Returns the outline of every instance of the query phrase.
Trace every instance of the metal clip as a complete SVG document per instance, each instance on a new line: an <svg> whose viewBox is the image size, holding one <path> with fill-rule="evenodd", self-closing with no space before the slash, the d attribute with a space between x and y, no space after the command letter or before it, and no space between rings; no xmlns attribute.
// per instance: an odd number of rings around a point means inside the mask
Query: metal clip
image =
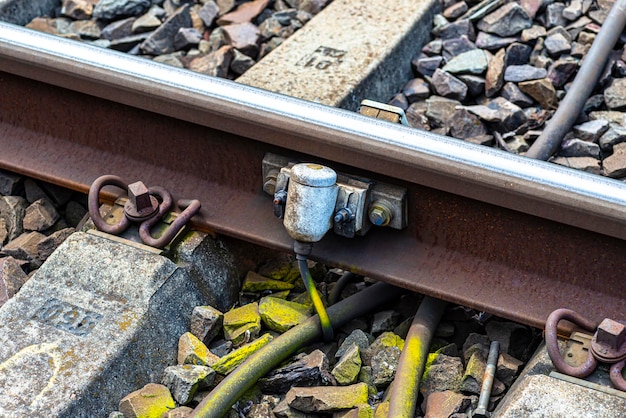
<svg viewBox="0 0 626 418"><path fill-rule="evenodd" d="M200 209L202 204L197 200L178 200L177 205L184 209L158 239L152 237L150 230L170 209L172 205L172 195L162 187L158 186L147 188L141 181L128 185L118 176L110 175L104 175L95 180L90 188L88 198L88 207L90 215L96 227L102 231L114 235L119 235L127 229L133 221L140 223L139 234L144 244L161 249L168 244ZM116 224L109 224L101 216L99 210L99 196L102 188L109 185L118 187L127 191L129 199L124 208L124 217Z"/></svg>
<svg viewBox="0 0 626 418"><path fill-rule="evenodd" d="M551 313L547 319L545 332L546 346L549 355L556 369L561 372L572 376L581 378L590 375L596 368L599 362L611 364L610 373L610 380L618 390L626 391L626 380L621 375L626 363L626 322L604 319L598 326L574 311L569 309L558 309ZM557 336L557 325L562 320L567 320L591 333L595 330L588 356L584 363L577 367L571 366L564 361L559 350Z"/></svg>

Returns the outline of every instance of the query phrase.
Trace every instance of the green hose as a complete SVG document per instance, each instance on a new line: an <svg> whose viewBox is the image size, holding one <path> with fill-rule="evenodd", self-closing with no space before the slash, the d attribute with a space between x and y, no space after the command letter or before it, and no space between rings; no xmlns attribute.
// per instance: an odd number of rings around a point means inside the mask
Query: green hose
<svg viewBox="0 0 626 418"><path fill-rule="evenodd" d="M302 347L310 344L323 335L318 316L313 316L306 321L281 335L255 353L217 385L194 410L191 416L203 418L219 418L224 416L235 402L264 375ZM378 283L330 307L327 312L332 323L338 326L342 326L351 320L368 312L399 297L404 290L382 283Z"/></svg>

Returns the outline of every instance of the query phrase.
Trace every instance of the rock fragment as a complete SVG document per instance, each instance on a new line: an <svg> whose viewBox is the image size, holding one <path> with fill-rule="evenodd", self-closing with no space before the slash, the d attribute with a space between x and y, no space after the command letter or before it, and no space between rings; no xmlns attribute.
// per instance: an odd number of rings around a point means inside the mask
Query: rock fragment
<svg viewBox="0 0 626 418"><path fill-rule="evenodd" d="M521 82L518 85L520 90L534 99L545 109L556 109L558 101L554 87L550 81L546 78L541 79Z"/></svg>
<svg viewBox="0 0 626 418"><path fill-rule="evenodd" d="M190 332L188 332L179 337L177 361L179 365L189 364L193 365L212 366L220 359L209 351L205 344Z"/></svg>
<svg viewBox="0 0 626 418"><path fill-rule="evenodd" d="M597 142L600 137L607 131L609 127L609 123L604 120L593 120L573 127L572 130L574 134L577 137L585 141Z"/></svg>
<svg viewBox="0 0 626 418"><path fill-rule="evenodd" d="M237 7L235 11L222 15L217 21L217 25L224 26L246 22L250 22L255 18L266 8L269 3L269 0L255 0L243 3Z"/></svg>
<svg viewBox="0 0 626 418"><path fill-rule="evenodd" d="M197 306L192 311L190 327L190 332L206 345L210 343L222 330L223 319L224 315L218 310L210 306Z"/></svg>
<svg viewBox="0 0 626 418"><path fill-rule="evenodd" d="M607 106L610 110L626 110L626 79L615 79L611 84L611 85L604 90L604 99Z"/></svg>
<svg viewBox="0 0 626 418"><path fill-rule="evenodd" d="M97 3L93 11L93 17L106 21L111 21L126 17L140 15L149 8L151 4L150 0L99 0Z"/></svg>
<svg viewBox="0 0 626 418"><path fill-rule="evenodd" d="M523 8L515 2L511 2L501 7L478 22L477 28L486 32L495 34L502 37L513 36L532 26L532 21Z"/></svg>
<svg viewBox="0 0 626 418"><path fill-rule="evenodd" d="M18 193L23 184L23 178L19 175L2 170L0 170L0 195L7 196L14 195Z"/></svg>
<svg viewBox="0 0 626 418"><path fill-rule="evenodd" d="M440 96L451 99L461 101L465 99L468 91L467 86L462 81L450 74L437 68L433 74L432 81L433 87Z"/></svg>
<svg viewBox="0 0 626 418"><path fill-rule="evenodd" d="M0 259L0 307L16 294L28 278L20 266L14 258L10 256L6 257Z"/></svg>
<svg viewBox="0 0 626 418"><path fill-rule="evenodd" d="M51 227L60 217L58 213L50 201L46 198L42 198L37 200L27 207L25 211L25 215L23 221L23 226L26 231L43 231Z"/></svg>
<svg viewBox="0 0 626 418"><path fill-rule="evenodd" d="M178 403L182 405L188 404L192 399L196 391L209 387L215 377L215 371L209 367L196 365L178 365L167 367L164 371L162 384L168 388L174 399Z"/></svg>
<svg viewBox="0 0 626 418"><path fill-rule="evenodd" d="M260 35L259 29L253 24L249 22L243 22L245 23L233 24L223 27L224 31L230 40L230 45L244 54L253 58L257 56L259 51Z"/></svg>
<svg viewBox="0 0 626 418"><path fill-rule="evenodd" d="M0 218L4 219L6 231L7 231L7 239L10 241L18 237L23 231L23 221L28 205L26 199L20 196L0 196Z"/></svg>
<svg viewBox="0 0 626 418"><path fill-rule="evenodd" d="M360 369L362 364L359 347L354 343L340 358L337 362L331 373L335 378L338 384L343 386L352 384L356 382L359 375Z"/></svg>
<svg viewBox="0 0 626 418"><path fill-rule="evenodd" d="M606 176L614 178L618 178L626 176L626 143L619 143L613 147L613 154L603 160L603 171Z"/></svg>
<svg viewBox="0 0 626 418"><path fill-rule="evenodd" d="M188 28L192 27L192 23L188 3L180 8L161 25L155 31L150 34L146 40L141 43L140 49L144 54L153 55L159 55L174 52L174 42L175 36L181 28Z"/></svg>
<svg viewBox="0 0 626 418"><path fill-rule="evenodd" d="M253 271L249 271L246 275L242 287L242 291L247 292L277 291L290 290L294 288L294 285L285 281L265 277Z"/></svg>
<svg viewBox="0 0 626 418"><path fill-rule="evenodd" d="M315 413L322 412L332 412L341 410L354 408L361 404L367 403L368 393L367 385L363 383L359 383L354 385L339 387L322 387L302 388L296 387L291 389L286 395L286 399L289 406L303 412Z"/></svg>
<svg viewBox="0 0 626 418"><path fill-rule="evenodd" d="M603 172L599 160L591 157L556 157L549 161L561 165L571 168L599 175ZM608 175L608 173L613 171L606 171L606 159L604 160L605 168L605 174Z"/></svg>
<svg viewBox="0 0 626 418"><path fill-rule="evenodd" d="M119 404L119 411L123 414L125 418L132 418L159 417L164 414L175 408L176 405L167 387L159 384L149 383L141 389L131 393L123 398Z"/></svg>
<svg viewBox="0 0 626 418"><path fill-rule="evenodd" d="M450 60L442 69L442 70L452 74L482 74L487 69L488 61L484 51L480 49L474 49L469 51L461 53Z"/></svg>
<svg viewBox="0 0 626 418"><path fill-rule="evenodd" d="M0 254L11 256L17 259L28 261L30 269L38 268L42 262L38 257L38 250L37 246L39 242L46 238L43 234L34 231L32 232L24 233L7 243L0 252Z"/></svg>
<svg viewBox="0 0 626 418"><path fill-rule="evenodd" d="M267 393L285 393L292 387L305 387L329 385L334 381L329 371L329 364L328 359L322 351L315 350L309 354L290 364L274 370L259 380L259 385L262 390Z"/></svg>
<svg viewBox="0 0 626 418"><path fill-rule="evenodd" d="M250 341L258 335L261 329L261 317L259 313L259 304L255 302L229 311L224 314L223 323L224 335L226 339L231 341L237 345Z"/></svg>
<svg viewBox="0 0 626 418"><path fill-rule="evenodd" d="M207 55L198 57L192 60L188 67L190 70L216 77L226 77L231 62L233 58L233 50L231 46L223 46Z"/></svg>
<svg viewBox="0 0 626 418"><path fill-rule="evenodd" d="M467 410L471 403L471 398L459 393L451 391L445 391L441 392L433 392L425 399L426 407L424 418L432 418L449 417L457 413L462 413Z"/></svg>
<svg viewBox="0 0 626 418"><path fill-rule="evenodd" d="M269 296L261 299L259 303L259 312L262 322L270 329L279 333L283 333L305 321L311 314L311 308L308 306Z"/></svg>
<svg viewBox="0 0 626 418"><path fill-rule="evenodd" d="M61 14L65 16L69 17L73 19L88 19L92 16L93 10L93 3L87 0L64 0L62 3Z"/></svg>

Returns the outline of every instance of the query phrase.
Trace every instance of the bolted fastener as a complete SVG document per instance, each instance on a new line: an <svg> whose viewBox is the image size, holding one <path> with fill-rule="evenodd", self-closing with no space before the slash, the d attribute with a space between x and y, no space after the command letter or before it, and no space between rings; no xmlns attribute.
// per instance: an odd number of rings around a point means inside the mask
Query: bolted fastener
<svg viewBox="0 0 626 418"><path fill-rule="evenodd" d="M382 201L374 201L370 206L368 214L369 219L371 223L377 226L386 226L391 222L393 215L389 205Z"/></svg>
<svg viewBox="0 0 626 418"><path fill-rule="evenodd" d="M591 343L591 350L596 356L603 361L613 363L622 360L626 358L626 327L624 323L607 318L605 318L598 327Z"/></svg>
<svg viewBox="0 0 626 418"><path fill-rule="evenodd" d="M275 169L270 169L267 173L264 180L263 189L264 192L271 195L274 195L276 191L276 185L277 177L279 173L279 170Z"/></svg>
<svg viewBox="0 0 626 418"><path fill-rule="evenodd" d="M159 203L157 199L149 193L149 189L145 186L143 182L139 181L129 185L127 190L129 199L124 206L124 210L127 217L134 221L143 221L150 218L155 215L159 207Z"/></svg>
<svg viewBox="0 0 626 418"><path fill-rule="evenodd" d="M338 223L345 222L352 219L354 216L349 209L345 208L342 208L336 212L333 219L335 223Z"/></svg>
<svg viewBox="0 0 626 418"><path fill-rule="evenodd" d="M602 321L597 330L597 340L599 343L606 344L615 349L619 348L624 342L626 338L626 327L622 324L616 321L607 318Z"/></svg>

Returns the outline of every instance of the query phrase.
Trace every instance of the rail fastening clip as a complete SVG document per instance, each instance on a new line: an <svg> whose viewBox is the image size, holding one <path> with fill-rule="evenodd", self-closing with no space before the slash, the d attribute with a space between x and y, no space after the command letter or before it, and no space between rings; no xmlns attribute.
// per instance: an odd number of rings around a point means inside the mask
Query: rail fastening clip
<svg viewBox="0 0 626 418"><path fill-rule="evenodd" d="M178 206L184 209L168 227L159 238L153 238L150 231L153 226L170 210L173 200L171 195L164 187L156 186L148 188L140 181L128 185L120 177L112 175L105 175L95 179L90 188L88 198L88 207L90 216L97 228L102 231L114 235L118 235L124 232L134 222L139 224L139 234L143 243L152 247L161 248L166 246L201 208L199 200L181 200L177 202ZM128 199L124 207L124 215L117 224L107 223L100 214L99 209L100 204L99 200L100 192L106 186L115 186L127 191Z"/></svg>
<svg viewBox="0 0 626 418"><path fill-rule="evenodd" d="M606 318L598 325L570 309L558 309L550 314L546 322L545 335L547 351L556 369L560 372L576 377L582 378L591 374L596 368L599 362L610 364L610 380L616 388L622 391L626 391L626 381L621 373L626 365L626 321L618 321ZM557 335L557 326L561 320L567 320L588 331L595 333L591 341L588 357L582 365L572 366L566 363L562 357L559 349Z"/></svg>

